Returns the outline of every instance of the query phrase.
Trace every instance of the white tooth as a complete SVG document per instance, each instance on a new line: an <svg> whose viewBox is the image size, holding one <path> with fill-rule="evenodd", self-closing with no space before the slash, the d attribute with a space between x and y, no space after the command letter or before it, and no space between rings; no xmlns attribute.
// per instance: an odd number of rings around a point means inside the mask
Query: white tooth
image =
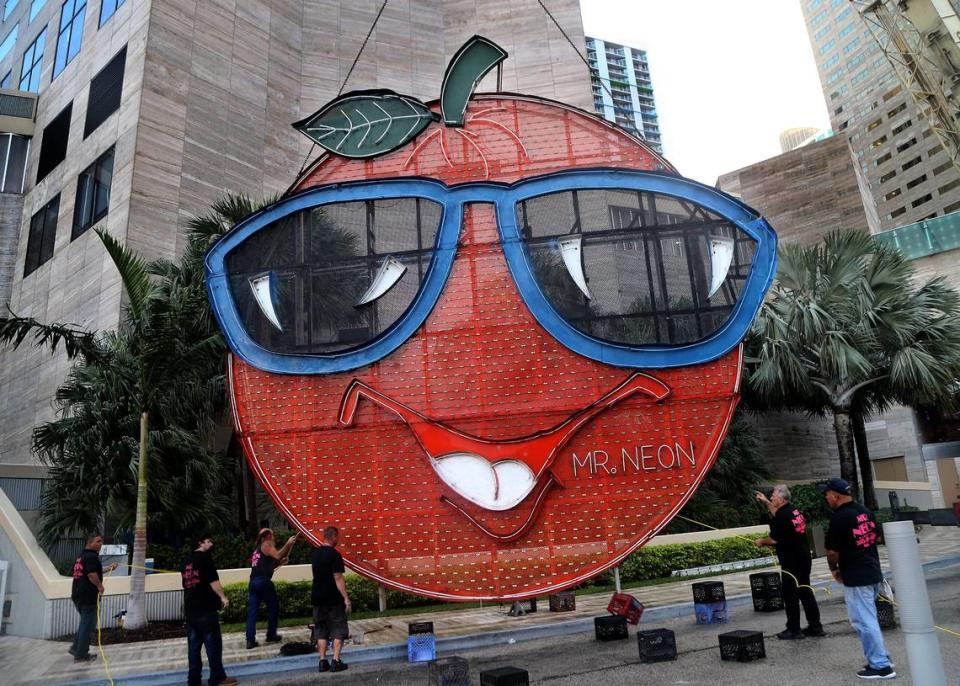
<svg viewBox="0 0 960 686"><path fill-rule="evenodd" d="M250 278L249 283L262 312L269 322L279 330L284 331L276 312L274 295L275 279L273 272L259 276Z"/></svg>
<svg viewBox="0 0 960 686"><path fill-rule="evenodd" d="M721 236L715 236L710 238L711 264L711 285L707 297L712 297L722 285L726 279L734 254L735 243L733 238Z"/></svg>
<svg viewBox="0 0 960 686"><path fill-rule="evenodd" d="M535 475L524 463L514 460L504 460L493 465L483 457L468 453L452 453L433 460L433 465L437 474L447 485L464 498L486 509L494 511L504 511L516 506L529 494L536 484Z"/></svg>
<svg viewBox="0 0 960 686"><path fill-rule="evenodd" d="M563 260L570 276L587 299L593 299L585 280L582 263L582 237L578 235L560 239L558 242Z"/></svg>
<svg viewBox="0 0 960 686"><path fill-rule="evenodd" d="M398 260L392 256L388 256L381 265L373 282L367 290L353 306L358 307L364 305L381 297L397 283L407 270L407 267Z"/></svg>

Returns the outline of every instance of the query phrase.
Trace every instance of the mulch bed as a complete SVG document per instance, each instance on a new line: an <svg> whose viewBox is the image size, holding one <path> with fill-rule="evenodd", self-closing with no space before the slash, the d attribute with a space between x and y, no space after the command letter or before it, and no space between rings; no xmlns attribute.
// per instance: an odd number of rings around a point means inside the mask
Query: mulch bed
<svg viewBox="0 0 960 686"><path fill-rule="evenodd" d="M106 628L101 631L101 643L105 645L140 642L173 638L186 638L185 624L181 621L169 621L167 622L152 622L142 629L128 631L121 628ZM57 639L61 641L73 641L73 634ZM91 643L96 644L96 635Z"/></svg>

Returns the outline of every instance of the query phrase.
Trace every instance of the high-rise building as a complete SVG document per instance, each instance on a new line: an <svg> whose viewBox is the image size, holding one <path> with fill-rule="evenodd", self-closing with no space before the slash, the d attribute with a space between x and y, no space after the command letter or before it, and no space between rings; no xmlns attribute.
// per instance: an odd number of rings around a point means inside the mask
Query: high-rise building
<svg viewBox="0 0 960 686"><path fill-rule="evenodd" d="M594 38L586 37L587 58L591 68L591 78L595 111L608 120L642 137L659 152L663 152L660 130L648 60L646 51Z"/></svg>
<svg viewBox="0 0 960 686"><path fill-rule="evenodd" d="M820 133L820 129L813 127L795 127L784 130L779 136L779 140L782 153L786 153L812 141L815 136Z"/></svg>
<svg viewBox="0 0 960 686"><path fill-rule="evenodd" d="M841 0L800 0L818 67L833 130L848 140L857 159L856 169L869 201L867 209L871 231L877 232L951 213L960 210L960 175L930 124L900 80L859 12L871 4Z"/></svg>
<svg viewBox="0 0 960 686"><path fill-rule="evenodd" d="M0 87L27 93L0 93L0 152L5 158L0 190L0 309L47 322L67 322L90 329L115 329L121 320L121 282L93 228L101 227L149 259L176 256L187 220L227 192L264 197L287 189L311 147L290 125L334 98L352 68L346 89L389 88L427 101L438 98L445 68L459 46L479 32L510 52L501 76L504 90L541 95L587 109L591 106L588 69L538 3L517 3L506 13L500 1L449 2L422 0L388 4L357 63L351 66L380 8L381 0L246 0L226 3L186 0L8 0L3 6L0 40ZM71 363L62 356L26 344L16 351L0 350L0 466L33 463L30 447L33 428L54 416L53 398ZM549 9L576 45L584 40L578 0L552 0ZM38 96L33 134L3 127L10 105L30 106ZM496 76L483 84L493 90Z"/></svg>

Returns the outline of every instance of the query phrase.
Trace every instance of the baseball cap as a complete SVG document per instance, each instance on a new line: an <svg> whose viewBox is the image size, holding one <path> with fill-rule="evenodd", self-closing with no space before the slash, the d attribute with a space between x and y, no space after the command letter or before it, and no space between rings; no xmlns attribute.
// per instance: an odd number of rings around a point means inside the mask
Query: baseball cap
<svg viewBox="0 0 960 686"><path fill-rule="evenodd" d="M848 482L840 478L830 478L825 482L818 485L819 489L823 492L830 491L834 491L843 495L850 495L850 486Z"/></svg>

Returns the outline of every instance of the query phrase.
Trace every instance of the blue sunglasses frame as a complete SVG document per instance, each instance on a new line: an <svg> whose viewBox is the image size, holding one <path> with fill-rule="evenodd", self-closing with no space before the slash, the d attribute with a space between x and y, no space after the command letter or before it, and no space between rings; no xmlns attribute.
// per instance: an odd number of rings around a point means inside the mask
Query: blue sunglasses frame
<svg viewBox="0 0 960 686"><path fill-rule="evenodd" d="M244 361L261 370L283 374L323 374L347 371L374 363L396 350L423 324L437 302L452 269L462 225L464 206L469 203L494 203L500 239L507 265L520 295L539 324L563 346L589 359L615 366L635 368L672 368L704 363L721 357L739 344L747 332L776 273L777 238L772 228L757 212L727 194L694 181L663 173L613 169L591 169L557 172L512 183L480 182L449 186L437 181L417 177L336 184L314 188L284 199L245 219L216 243L205 258L209 299L231 350ZM517 223L516 208L519 202L561 191L606 189L654 192L694 202L736 225L758 243L752 266L736 305L724 325L708 337L690 344L629 346L598 340L577 330L557 313L538 284ZM247 332L231 292L226 267L227 256L252 234L293 213L330 203L422 197L443 207L434 255L419 292L403 315L387 330L359 348L322 356L271 352L254 341Z"/></svg>

